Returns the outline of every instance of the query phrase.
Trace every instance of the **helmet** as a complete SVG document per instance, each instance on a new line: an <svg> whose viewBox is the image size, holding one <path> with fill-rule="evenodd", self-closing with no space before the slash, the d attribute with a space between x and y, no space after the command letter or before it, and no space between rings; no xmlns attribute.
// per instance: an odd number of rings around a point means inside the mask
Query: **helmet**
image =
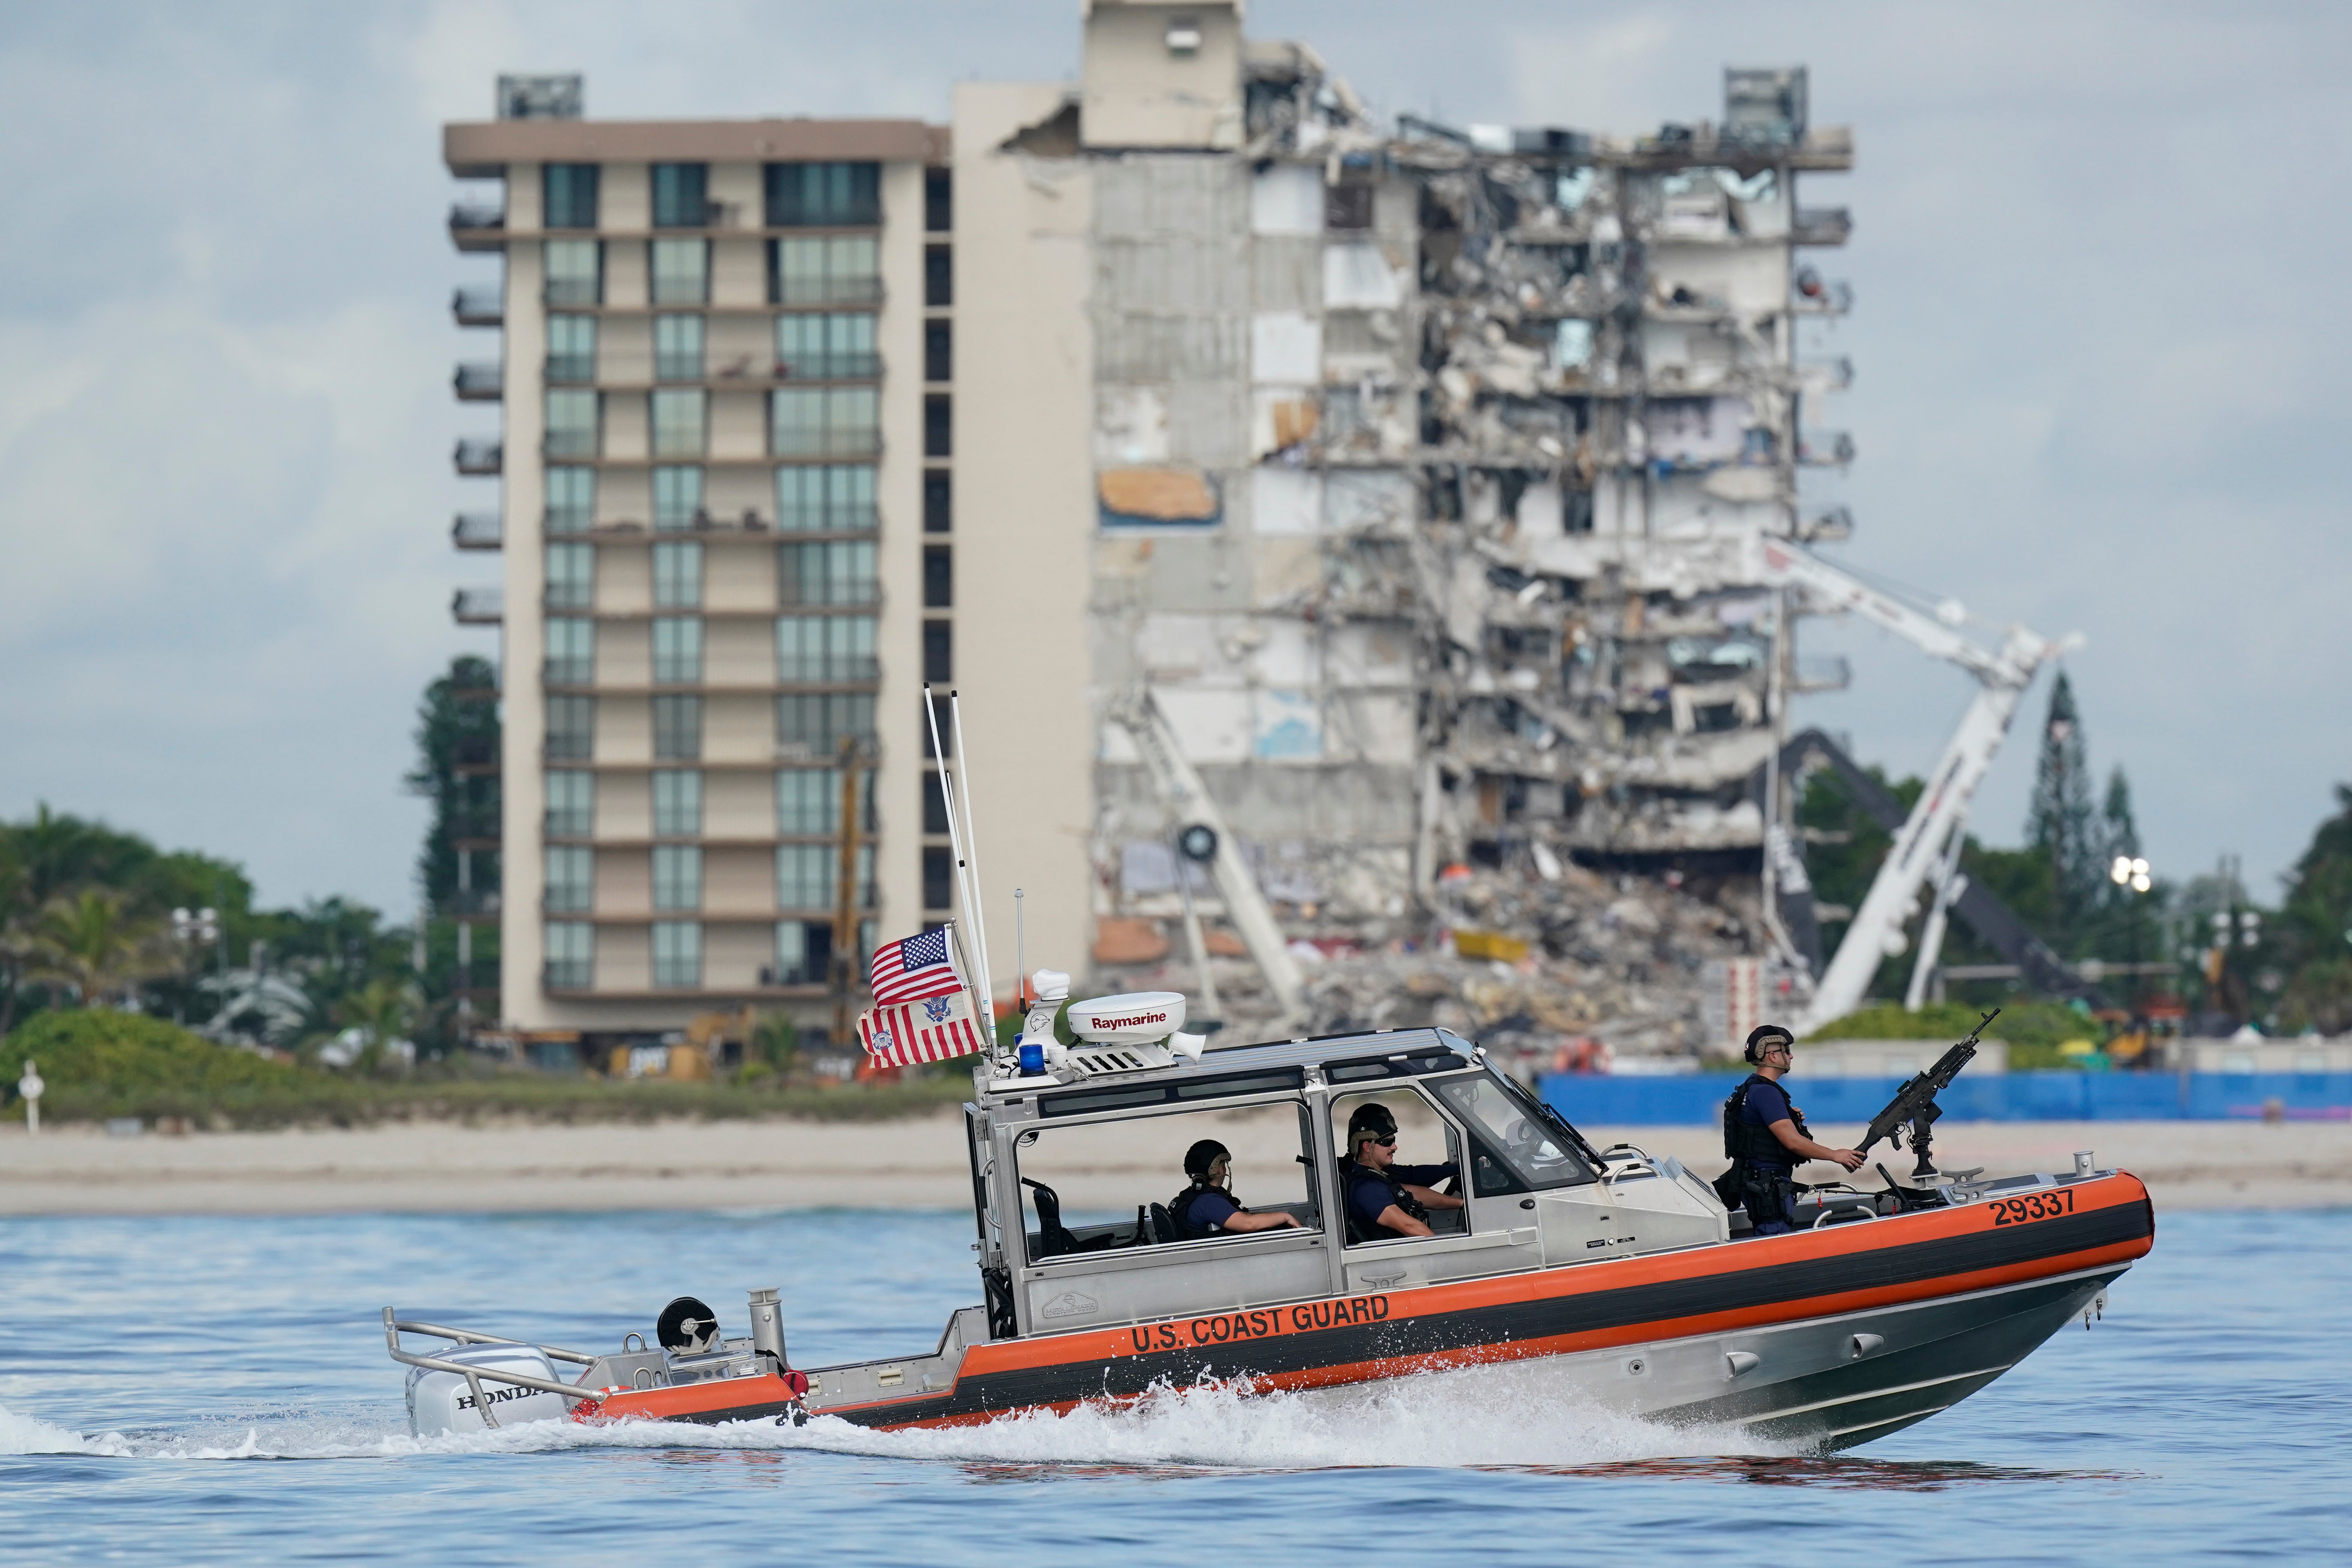
<svg viewBox="0 0 2352 1568"><path fill-rule="evenodd" d="M1351 1156L1365 1137L1384 1138L1392 1136L1398 1131L1398 1125L1393 1116L1384 1105L1375 1101L1368 1101L1356 1109L1350 1117L1348 1128L1348 1148Z"/></svg>
<svg viewBox="0 0 2352 1568"><path fill-rule="evenodd" d="M1752 1065L1760 1063L1764 1052L1774 1044L1793 1045L1793 1037L1790 1030L1782 1026L1768 1024L1759 1026L1748 1035L1744 1055L1746 1061Z"/></svg>
<svg viewBox="0 0 2352 1568"><path fill-rule="evenodd" d="M1230 1151L1218 1141L1205 1139L1197 1142L1189 1148L1183 1159L1183 1167L1186 1173L1195 1183L1204 1184L1213 1164L1220 1159L1230 1160Z"/></svg>

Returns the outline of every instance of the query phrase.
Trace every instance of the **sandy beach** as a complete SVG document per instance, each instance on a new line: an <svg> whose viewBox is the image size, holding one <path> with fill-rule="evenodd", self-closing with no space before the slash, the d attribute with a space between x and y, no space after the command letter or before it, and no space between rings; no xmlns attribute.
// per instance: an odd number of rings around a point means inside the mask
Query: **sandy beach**
<svg viewBox="0 0 2352 1568"><path fill-rule="evenodd" d="M597 1126L404 1124L362 1129L120 1137L89 1128L0 1129L0 1214L244 1214L828 1207L959 1208L970 1204L971 1177L957 1115L890 1122L694 1122ZM2164 1208L2287 1208L2352 1206L2352 1128L2341 1122L1945 1123L1937 1148L1941 1164L2005 1173L2069 1169L2074 1150L2141 1175ZM1063 1128L1047 1174L1072 1207L1116 1208L1166 1195L1182 1184L1175 1154L1118 1131ZM1214 1132L1235 1151L1237 1192L1270 1193L1296 1183L1297 1128L1289 1118L1240 1115L1216 1119ZM1703 1127L1585 1129L1597 1143L1630 1141L1711 1175L1722 1167L1717 1134ZM1823 1129L1832 1142L1850 1140L1858 1130ZM1886 1157L1891 1169L1907 1169L1908 1154Z"/></svg>

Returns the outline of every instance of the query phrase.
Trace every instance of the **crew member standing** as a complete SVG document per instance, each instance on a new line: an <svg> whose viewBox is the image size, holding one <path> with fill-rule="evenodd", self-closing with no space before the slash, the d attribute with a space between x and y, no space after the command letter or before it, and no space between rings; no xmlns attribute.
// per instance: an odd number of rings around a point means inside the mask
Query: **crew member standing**
<svg viewBox="0 0 2352 1568"><path fill-rule="evenodd" d="M1780 1080L1793 1069L1793 1036L1780 1026L1763 1025L1748 1035L1744 1057L1756 1069L1726 1101L1724 1111L1725 1152L1733 1163L1717 1186L1727 1207L1744 1205L1758 1235L1784 1234L1794 1227L1794 1166L1809 1160L1830 1160L1853 1172L1864 1159L1856 1150L1832 1148L1811 1140L1801 1111L1791 1105Z"/></svg>

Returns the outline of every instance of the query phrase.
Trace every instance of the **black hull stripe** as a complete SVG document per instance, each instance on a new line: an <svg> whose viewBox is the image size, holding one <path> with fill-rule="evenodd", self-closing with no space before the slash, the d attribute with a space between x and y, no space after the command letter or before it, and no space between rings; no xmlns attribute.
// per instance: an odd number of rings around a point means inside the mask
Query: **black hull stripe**
<svg viewBox="0 0 2352 1568"><path fill-rule="evenodd" d="M1445 1352L1632 1327L1813 1299L1832 1294L1903 1286L2126 1243L2153 1236L2152 1209L2144 1200L2014 1226L1890 1246L1866 1251L1599 1290L1571 1291L1533 1300L1195 1347L965 1376L942 1396L827 1413L864 1426L885 1426L986 1414L1094 1397L1138 1395L1160 1382L1181 1387L1205 1378L1292 1373L1391 1357ZM768 1412L765 1408L693 1416L707 1421L740 1419Z"/></svg>

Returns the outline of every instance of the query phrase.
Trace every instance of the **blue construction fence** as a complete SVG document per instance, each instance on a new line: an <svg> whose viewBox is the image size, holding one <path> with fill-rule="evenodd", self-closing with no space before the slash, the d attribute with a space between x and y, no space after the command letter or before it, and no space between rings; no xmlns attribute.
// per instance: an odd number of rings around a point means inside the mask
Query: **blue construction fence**
<svg viewBox="0 0 2352 1568"><path fill-rule="evenodd" d="M2027 1071L1969 1077L1965 1072L1937 1098L1947 1121L2053 1121L2260 1120L2273 1115L2291 1120L2352 1120L2352 1073L2188 1074L2159 1072ZM1538 1079L1541 1097L1573 1123L1602 1125L1717 1124L1724 1100L1742 1079L1738 1075L1628 1076L1549 1074ZM1865 1123L1891 1100L1905 1079L1898 1078L1806 1078L1799 1074L1787 1083L1811 1124Z"/></svg>

